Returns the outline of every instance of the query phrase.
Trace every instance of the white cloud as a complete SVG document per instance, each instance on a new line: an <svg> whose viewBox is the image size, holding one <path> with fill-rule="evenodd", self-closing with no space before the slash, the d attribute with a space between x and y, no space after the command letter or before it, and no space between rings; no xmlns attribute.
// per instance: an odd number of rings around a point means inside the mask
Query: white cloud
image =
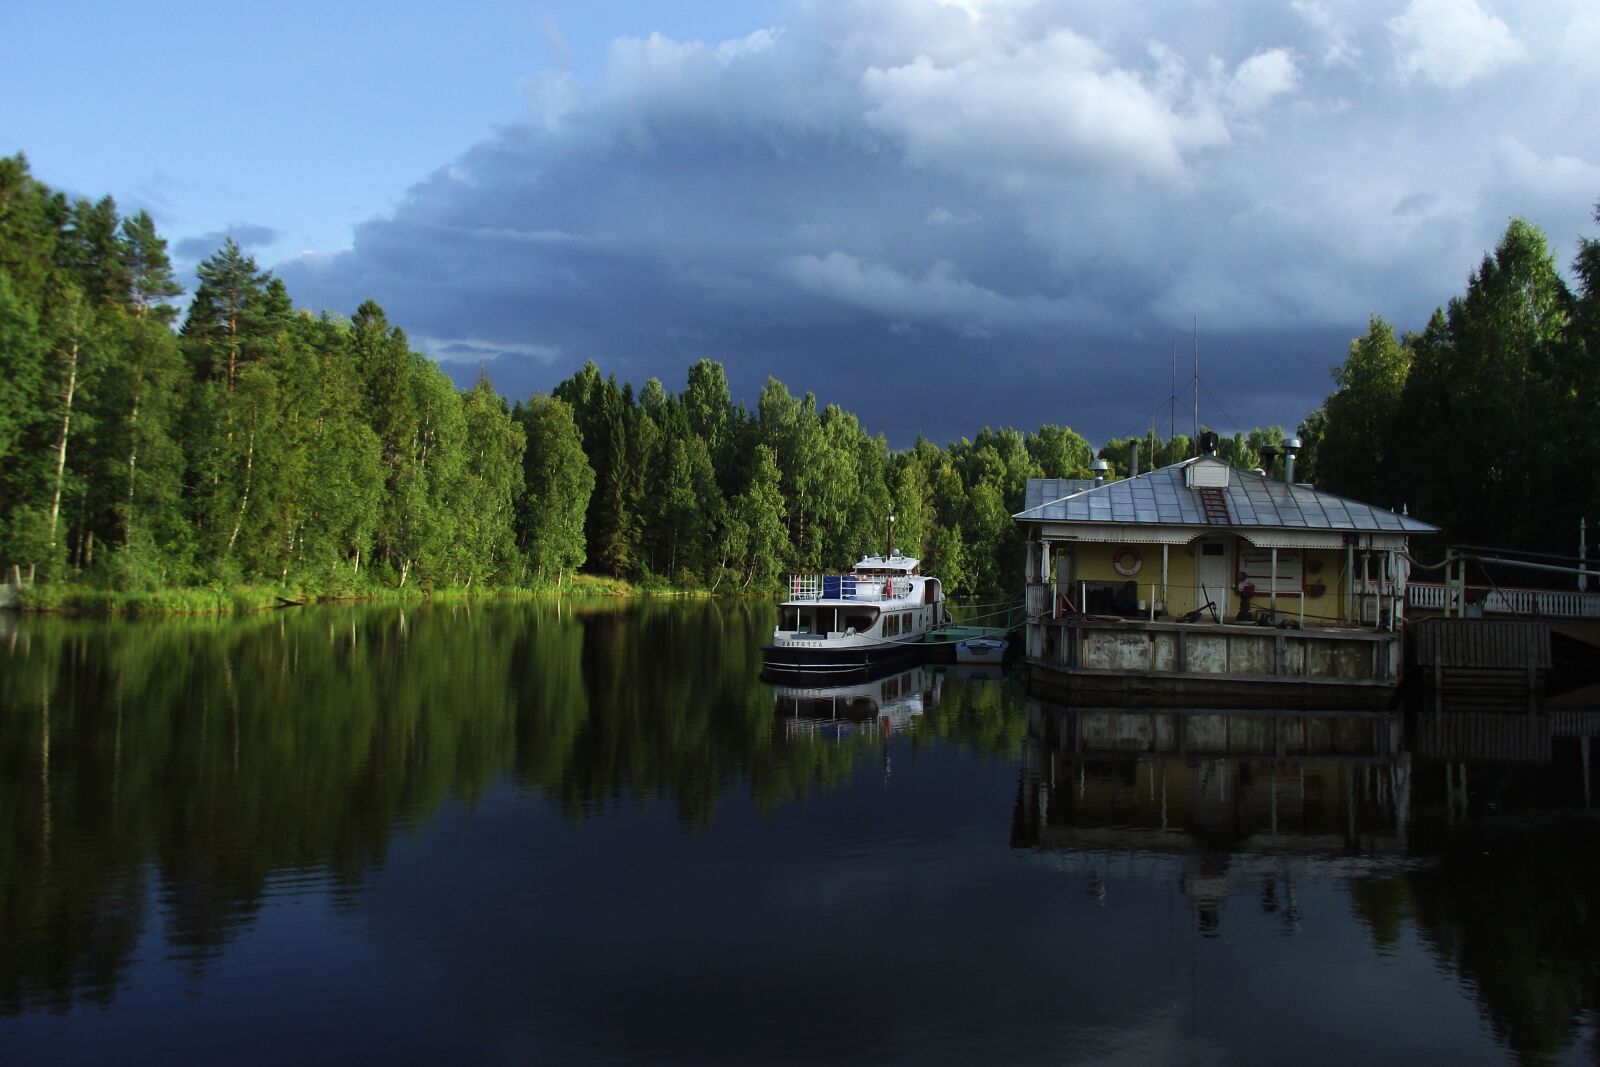
<svg viewBox="0 0 1600 1067"><path fill-rule="evenodd" d="M1420 76L1445 88L1457 89L1525 57L1525 49L1504 21L1481 8L1475 0L1413 0L1402 13L1386 23L1395 41L1400 71L1409 76Z"/></svg>
<svg viewBox="0 0 1600 1067"><path fill-rule="evenodd" d="M1241 64L1232 79L1227 91L1228 98L1238 108L1244 111L1258 111L1278 96L1292 92L1299 84L1299 72L1292 53L1286 48L1275 48L1255 54Z"/></svg>
<svg viewBox="0 0 1600 1067"><path fill-rule="evenodd" d="M1529 198L1576 202L1592 201L1600 187L1600 165L1563 153L1539 154L1514 135L1506 134L1496 139L1492 171L1505 186L1522 191ZM1568 235L1554 235L1558 239L1565 239Z"/></svg>
<svg viewBox="0 0 1600 1067"><path fill-rule="evenodd" d="M1099 46L1069 29L1059 27L1037 40L1001 48L951 64L942 64L924 55L900 66L867 69L861 79L869 105L866 122L901 139L913 162L1024 173L1108 167L1153 176L1176 178L1184 172L1186 152L1226 144L1229 135L1223 119L1202 100L1173 99L1169 88L1173 79L1148 79L1135 70L1118 66Z"/></svg>
<svg viewBox="0 0 1600 1067"><path fill-rule="evenodd" d="M1328 6L1318 0L1292 0L1291 8L1301 16L1312 30L1322 53L1321 60L1324 65L1330 67L1353 67L1360 59L1361 51L1350 39L1350 32L1347 26L1335 18Z"/></svg>

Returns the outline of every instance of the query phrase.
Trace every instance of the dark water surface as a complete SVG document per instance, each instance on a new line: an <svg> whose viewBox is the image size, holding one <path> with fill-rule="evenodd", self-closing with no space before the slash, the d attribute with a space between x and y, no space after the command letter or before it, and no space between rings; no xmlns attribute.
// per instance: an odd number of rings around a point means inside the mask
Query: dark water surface
<svg viewBox="0 0 1600 1067"><path fill-rule="evenodd" d="M1584 715L1422 721L1397 717L1076 712L1030 702L1016 681L924 668L836 694L777 692L757 678L769 608L721 604L589 606L510 604L302 609L238 621L94 623L0 617L0 1062L1086 1062L1600 1062L1600 826L1592 812L1600 753Z"/></svg>

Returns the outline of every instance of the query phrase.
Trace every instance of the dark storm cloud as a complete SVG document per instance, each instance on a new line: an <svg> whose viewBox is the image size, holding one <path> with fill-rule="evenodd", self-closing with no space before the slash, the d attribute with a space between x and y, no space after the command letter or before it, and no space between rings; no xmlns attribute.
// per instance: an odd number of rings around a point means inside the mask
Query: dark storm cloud
<svg viewBox="0 0 1600 1067"><path fill-rule="evenodd" d="M588 358L635 384L655 375L676 389L695 358L722 360L736 394L751 401L768 375L850 409L903 445L919 430L940 441L990 425L1068 422L1096 439L1137 429L1169 407L1173 339L1182 350L1184 383L1196 324L1202 354L1202 419L1225 427L1294 422L1329 390L1328 370L1375 312L1411 329L1454 292L1512 214L1532 214L1560 244L1583 232L1600 177L1596 136L1517 98L1597 83L1580 43L1600 41L1600 23L1575 6L1508 23L1473 0L1417 0L1402 12L1300 4L1197 13L1181 4L1135 14L1024 0L797 3L784 26L720 45L652 38L614 41L603 75L586 86L552 74L529 84L533 113L417 184L394 214L361 225L349 250L280 267L300 302L347 311L372 296L460 381L484 369L512 396L549 388Z"/></svg>
<svg viewBox="0 0 1600 1067"><path fill-rule="evenodd" d="M218 251L229 237L245 251L270 245L283 236L280 231L269 226L244 223L235 223L223 229L177 241L172 250L179 260L196 261L206 258Z"/></svg>

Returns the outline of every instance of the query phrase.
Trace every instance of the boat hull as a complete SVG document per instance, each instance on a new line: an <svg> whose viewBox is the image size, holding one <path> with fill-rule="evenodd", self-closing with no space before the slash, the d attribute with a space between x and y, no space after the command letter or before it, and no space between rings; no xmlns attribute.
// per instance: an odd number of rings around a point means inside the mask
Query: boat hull
<svg viewBox="0 0 1600 1067"><path fill-rule="evenodd" d="M1007 654L1010 642L997 638L975 638L955 643L955 662L959 664L1002 664Z"/></svg>
<svg viewBox="0 0 1600 1067"><path fill-rule="evenodd" d="M829 684L860 680L919 663L923 659L924 647L917 643L884 643L868 646L834 646L819 642L814 645L770 645L762 647L764 679L781 681L804 680L814 683Z"/></svg>

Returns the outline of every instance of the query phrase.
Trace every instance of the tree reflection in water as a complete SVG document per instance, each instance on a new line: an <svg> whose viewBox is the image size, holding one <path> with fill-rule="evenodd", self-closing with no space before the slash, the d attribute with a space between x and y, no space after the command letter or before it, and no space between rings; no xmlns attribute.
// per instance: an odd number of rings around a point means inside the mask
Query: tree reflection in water
<svg viewBox="0 0 1600 1067"><path fill-rule="evenodd" d="M1600 1008L1600 896L1591 739L1550 719L1447 727L1384 715L1220 715L1064 710L1027 701L1016 683L924 668L873 681L855 700L804 701L759 682L759 650L771 608L710 602L578 606L544 602L315 608L244 619L117 624L0 617L0 1014L12 1015L113 1002L142 946L157 941L197 986L285 884L303 882L348 911L386 861L396 835L422 832L448 803L470 810L506 783L575 824L665 807L693 834L712 826L725 799L745 792L769 818L867 776L876 783L931 748L953 749L998 768L1020 763L1011 821L1012 857L1078 878L1093 904L1112 907L1129 885L1167 881L1187 904L1192 937L1225 939L1245 908L1291 938L1350 918L1307 905L1310 881L1340 885L1379 958L1417 942L1461 983L1503 1045L1532 1058L1566 1054ZM1502 737L1502 751L1463 750L1469 737Z"/></svg>

